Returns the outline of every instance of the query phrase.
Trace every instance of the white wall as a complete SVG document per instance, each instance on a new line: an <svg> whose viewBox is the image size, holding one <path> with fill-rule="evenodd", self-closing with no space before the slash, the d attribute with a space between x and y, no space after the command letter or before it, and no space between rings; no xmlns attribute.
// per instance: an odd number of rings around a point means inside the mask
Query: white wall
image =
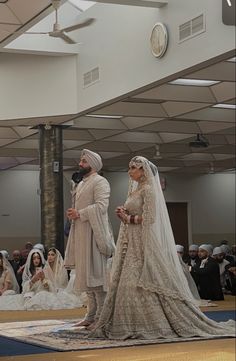
<svg viewBox="0 0 236 361"><path fill-rule="evenodd" d="M224 53L235 48L235 26L227 26L222 23L222 0L169 0L166 7L159 9L141 7L106 4L98 4L88 10L88 16L93 16L97 18L96 23L91 26L91 31L86 33L84 37L78 32L73 35L83 42L78 63L78 88L79 112L154 82ZM157 22L164 22L169 30L169 45L166 53L162 59L156 59L150 52L150 36L153 25ZM206 18L206 32L179 44L178 39L178 27L187 21L198 16L203 13ZM83 84L83 74L98 66L100 70L100 81L84 89Z"/></svg>
<svg viewBox="0 0 236 361"><path fill-rule="evenodd" d="M216 243L223 239L228 239L232 244L235 240L235 174L211 174L195 176L169 175L166 176L167 187L164 193L166 200L172 202L185 201L189 201L191 219L190 220L193 241L199 243L207 242ZM39 187L39 173L35 171L22 171L13 170L0 172L0 249L8 248L11 252L14 248L22 248L27 241L40 241L40 198L37 191ZM109 212L115 235L117 237L119 226L119 222L115 215L114 211L117 206L123 204L127 196L128 180L127 173L117 172L104 173L111 185L111 194ZM70 189L70 179L71 175L68 172L64 174L64 208L66 209L71 206ZM5 214L9 214L9 216L2 216Z"/></svg>
<svg viewBox="0 0 236 361"><path fill-rule="evenodd" d="M194 176L172 175L164 175L167 186L164 195L167 202L188 202L190 212L189 213L190 218L189 222L191 229L192 237L192 241L199 243L212 242L214 245L223 239L228 239L232 244L235 240L235 174L211 174ZM119 226L119 222L114 213L116 206L123 204L127 194L128 180L127 173L106 173L107 178L110 182L112 190L110 202L110 215L115 234L117 235Z"/></svg>
<svg viewBox="0 0 236 361"><path fill-rule="evenodd" d="M77 112L77 107L76 56L69 56L61 57L28 55L1 53L0 56L0 119L9 119L29 117L46 116L69 114Z"/></svg>
<svg viewBox="0 0 236 361"><path fill-rule="evenodd" d="M96 22L84 32L80 30L73 33L73 38L82 43L79 55L63 56L50 56L0 53L0 119L5 119L56 115L61 114L72 114L82 111L169 76L195 65L220 55L235 48L235 27L222 24L221 0L168 0L168 6L160 9L108 4L98 4L88 10L85 16L97 18ZM150 52L150 36L153 25L159 21L165 23L169 32L169 45L165 56L157 60ZM206 16L206 32L180 44L178 42L178 26L202 13ZM83 89L83 74L98 66L100 70L100 81L95 84Z"/></svg>

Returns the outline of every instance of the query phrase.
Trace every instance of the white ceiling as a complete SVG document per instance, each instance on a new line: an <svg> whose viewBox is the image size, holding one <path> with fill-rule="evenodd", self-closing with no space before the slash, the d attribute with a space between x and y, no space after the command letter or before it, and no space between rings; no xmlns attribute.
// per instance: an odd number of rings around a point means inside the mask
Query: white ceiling
<svg viewBox="0 0 236 361"><path fill-rule="evenodd" d="M157 164L162 172L177 173L203 173L227 171L235 168L235 109L217 108L212 106L221 103L235 105L235 62L230 61L234 54L226 54L219 59L212 59L211 64L199 64L195 69L187 70L181 77L192 79L205 79L219 81L215 84L210 86L173 85L169 83L169 79L156 84L152 84L120 98L99 106L82 114L39 118L13 119L6 122L0 119L0 170L21 169L25 170L38 169L39 165L39 144L37 124L65 124L71 127L63 130L64 146L63 156L65 169L75 169L78 165L81 149L86 148L99 152L104 160L104 169L112 171L125 170L131 157L137 154L145 156ZM9 29L18 29L39 13L48 8L50 1L46 0L35 1L29 0L10 0L5 4L0 4L0 41L6 39L7 33L2 30L6 21ZM195 139L197 133L203 134L209 140L209 146L205 148L191 148L188 143ZM18 6L20 2L26 2L25 6ZM33 7L32 3L37 3L37 7Z"/></svg>

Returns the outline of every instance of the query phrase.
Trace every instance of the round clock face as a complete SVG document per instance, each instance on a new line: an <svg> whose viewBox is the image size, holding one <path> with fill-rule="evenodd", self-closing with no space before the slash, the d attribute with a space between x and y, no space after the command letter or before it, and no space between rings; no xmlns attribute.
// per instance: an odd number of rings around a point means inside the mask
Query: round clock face
<svg viewBox="0 0 236 361"><path fill-rule="evenodd" d="M168 35L167 30L164 24L160 23L156 23L158 24L155 24L152 30L150 41L151 45L151 50L154 56L157 57L162 57L164 54L167 48L168 42Z"/></svg>

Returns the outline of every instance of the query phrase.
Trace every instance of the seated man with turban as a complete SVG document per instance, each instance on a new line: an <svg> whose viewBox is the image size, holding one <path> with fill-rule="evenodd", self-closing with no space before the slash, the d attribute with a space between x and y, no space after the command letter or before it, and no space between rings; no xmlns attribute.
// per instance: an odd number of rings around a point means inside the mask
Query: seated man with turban
<svg viewBox="0 0 236 361"><path fill-rule="evenodd" d="M84 320L78 323L76 326L83 326L92 328L99 316L103 305L107 289L107 262L114 252L115 248L113 237L109 224L107 211L108 209L110 193L110 187L108 181L97 173L102 169L102 161L100 155L85 148L82 152L79 167L79 172L83 174L83 178L76 188L75 201L74 207L67 210L67 217L72 221L65 256L65 264L67 268L71 269L75 268L75 272L76 276L74 286L77 291L86 292L88 300L87 307L87 313Z"/></svg>
<svg viewBox="0 0 236 361"><path fill-rule="evenodd" d="M207 244L203 244L199 247L199 251L198 253L201 263L197 265L191 266L191 272L197 281L199 292L201 299L212 300L223 300L224 298L220 282L220 273L219 266L215 259L211 258L212 250L211 245Z"/></svg>

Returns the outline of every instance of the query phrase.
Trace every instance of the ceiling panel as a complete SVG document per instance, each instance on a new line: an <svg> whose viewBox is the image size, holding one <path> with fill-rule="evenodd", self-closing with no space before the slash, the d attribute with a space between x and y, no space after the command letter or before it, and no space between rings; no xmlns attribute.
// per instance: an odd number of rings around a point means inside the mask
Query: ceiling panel
<svg viewBox="0 0 236 361"><path fill-rule="evenodd" d="M197 122L200 132L202 133L209 134L207 133L217 132L221 131L222 134L227 134L227 129L231 129L231 124L227 123L220 122L206 121L199 121L201 122Z"/></svg>
<svg viewBox="0 0 236 361"><path fill-rule="evenodd" d="M12 12L13 13L17 14L17 18L22 22L20 23L25 23L36 16L37 15L48 6L52 3L51 2L50 0L39 0L35 1L29 0L8 0L7 4L6 5Z"/></svg>
<svg viewBox="0 0 236 361"><path fill-rule="evenodd" d="M230 99L235 99L235 83L233 82L223 82L212 86L211 89L214 94L214 95L216 98L218 103L222 103L229 100Z"/></svg>
<svg viewBox="0 0 236 361"><path fill-rule="evenodd" d="M226 109L214 108L210 107L212 108L208 108L189 113L190 114L183 115L179 118L186 119L184 118L188 119L190 118L193 120L207 120L235 123L235 110L231 109Z"/></svg>
<svg viewBox="0 0 236 361"><path fill-rule="evenodd" d="M28 139L24 139L17 142L13 142L15 143L6 146L6 148L13 148L32 149L38 149L39 147L39 142L38 140Z"/></svg>
<svg viewBox="0 0 236 361"><path fill-rule="evenodd" d="M158 122L162 120L164 118L157 118L147 117L149 118L143 117L126 117L122 119L122 122L128 127L126 128L133 129L138 128L143 126L146 125Z"/></svg>
<svg viewBox="0 0 236 361"><path fill-rule="evenodd" d="M211 104L199 103L194 103L188 102L190 103L184 102L178 102L168 101L162 104L162 105L165 110L169 116L170 117L172 117L187 113L191 112L194 110L201 109Z"/></svg>
<svg viewBox="0 0 236 361"><path fill-rule="evenodd" d="M160 138L157 134L153 133L149 133L133 132L125 132L118 135L112 136L114 137L107 138L107 140L114 141L134 142L146 142L157 143L161 143L161 139Z"/></svg>
<svg viewBox="0 0 236 361"><path fill-rule="evenodd" d="M147 91L136 96L136 98L157 99L181 101L184 101L210 103L215 103L215 99L208 87L185 86L179 85L164 84L164 85L153 88Z"/></svg>
<svg viewBox="0 0 236 361"><path fill-rule="evenodd" d="M211 80L230 81L234 81L235 77L235 64L232 62L227 61L223 61L218 63L217 64L206 67L201 70L197 71L185 76L186 78L201 79Z"/></svg>
<svg viewBox="0 0 236 361"><path fill-rule="evenodd" d="M201 130L200 129L197 123L193 122L182 121L174 120L169 120L165 119L158 122L155 122L151 124L137 129L139 131L146 131L163 132L163 131L167 132L180 133L178 132L185 133L197 133Z"/></svg>
<svg viewBox="0 0 236 361"><path fill-rule="evenodd" d="M160 132L159 134L164 143L169 143L177 141L184 139L189 139L190 136L194 136L194 134L186 134L172 133L168 133Z"/></svg>
<svg viewBox="0 0 236 361"><path fill-rule="evenodd" d="M94 129L122 129L126 130L128 128L118 119L106 118L86 117L81 117L81 118L73 120L74 124L77 128Z"/></svg>
<svg viewBox="0 0 236 361"><path fill-rule="evenodd" d="M19 139L20 137L12 128L8 127L4 127L0 128L0 138L7 139Z"/></svg>
<svg viewBox="0 0 236 361"><path fill-rule="evenodd" d="M142 103L122 102L118 102L116 103L111 105L100 109L99 111L96 111L90 114L100 114L122 116L143 116L158 117L158 118L167 116L166 112L165 112L160 104L146 103Z"/></svg>

